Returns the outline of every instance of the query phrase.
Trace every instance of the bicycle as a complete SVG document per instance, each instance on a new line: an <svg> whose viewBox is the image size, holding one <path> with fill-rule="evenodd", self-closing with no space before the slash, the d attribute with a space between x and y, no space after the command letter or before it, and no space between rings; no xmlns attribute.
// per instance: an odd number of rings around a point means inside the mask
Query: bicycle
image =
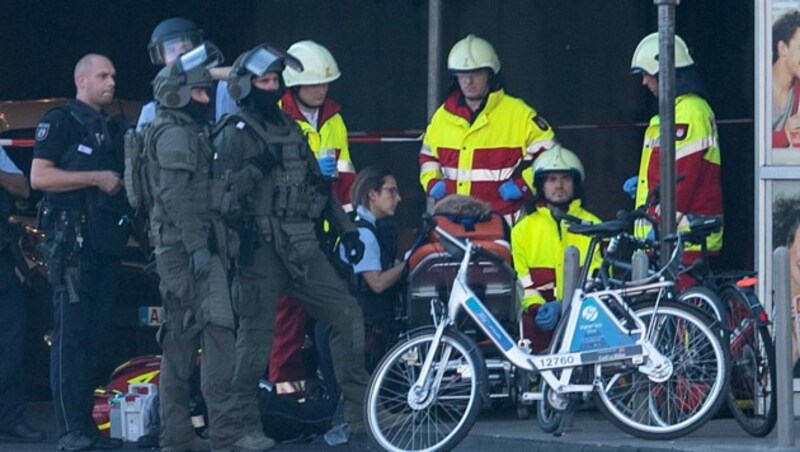
<svg viewBox="0 0 800 452"><path fill-rule="evenodd" d="M760 437L768 435L774 428L777 418L777 395L772 387L776 379L775 351L770 331L769 317L754 291L757 280L755 272L734 270L721 272L714 271L709 264L706 237L722 227L722 220L718 217L696 217L689 223L706 225L701 228L693 228L686 241L700 245L700 258L681 272L687 273L699 282L701 289L709 290L719 296L724 313L728 332L732 365L730 389L726 398L727 405L736 422L750 435Z"/></svg>
<svg viewBox="0 0 800 452"><path fill-rule="evenodd" d="M777 394L772 388L776 372L774 345L771 338L769 317L757 297L753 287L757 284L756 272L735 270L717 272L712 269L709 262L706 238L722 228L722 218L718 216L701 216L689 215L689 231L682 233L685 243L700 244L700 258L688 266L679 268L676 274L688 274L700 284L684 289L678 295L678 301L692 305L704 311L718 321L723 327L723 342L728 342L731 361L731 380L726 400L728 409L742 429L752 436L761 437L768 435L774 428L777 418ZM640 240L640 244L646 249L658 250L658 240ZM644 209L639 209L639 218L649 222L656 228L654 219L644 216Z"/></svg>
<svg viewBox="0 0 800 452"><path fill-rule="evenodd" d="M372 440L386 450L440 450L455 447L474 425L482 401L486 401L486 371L480 351L474 342L459 331L453 320L463 308L509 362L521 369L539 373L545 383L539 393L525 393L525 397L542 400L557 411L565 409L572 393L594 393L603 412L623 431L643 438L672 439L696 430L716 412L727 390L728 372L725 351L704 314L688 306L664 299L674 283L657 273L632 287L586 292L579 286L557 327L552 352L544 355L532 355L515 342L468 286L470 262L475 255L494 256L468 240L462 241L434 224L430 226L438 232L442 246L460 262L447 304L435 299L431 300L431 313L434 325L395 345L379 363L368 385L364 414L367 431ZM583 228L592 235L591 251L603 239L620 234L628 228L628 222L616 220ZM632 308L625 299L646 294L650 299ZM591 384L572 379L586 372L591 372Z"/></svg>

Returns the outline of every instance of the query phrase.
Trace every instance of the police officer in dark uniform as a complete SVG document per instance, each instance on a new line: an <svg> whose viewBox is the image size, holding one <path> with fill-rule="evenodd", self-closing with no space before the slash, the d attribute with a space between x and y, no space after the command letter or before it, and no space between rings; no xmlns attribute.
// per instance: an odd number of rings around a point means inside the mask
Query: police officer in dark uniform
<svg viewBox="0 0 800 452"><path fill-rule="evenodd" d="M280 110L277 103L285 88L281 73L287 61L302 70L297 61L280 50L268 45L261 45L241 55L234 63L228 81L228 92L241 109L223 121L214 141L218 154L216 175L232 181L244 204L233 225L240 233L241 248L238 259L238 273L234 288L234 308L238 318L235 370L233 388L241 414L242 432L264 444L258 407L257 386L268 359L274 330L277 296L286 293L298 301L308 313L331 327L331 346L335 372L345 400L344 415L353 430L363 429L361 415L367 376L364 366L364 329L361 309L320 248L315 226L325 216L341 231L343 244L352 262L361 260L364 249L355 226L346 214L331 190L331 182L322 178L317 161L296 122Z"/></svg>
<svg viewBox="0 0 800 452"><path fill-rule="evenodd" d="M14 198L28 198L30 191L27 180L23 174L9 158L4 149L0 146L0 307L2 311L0 318L0 442L31 442L42 441L45 437L44 432L33 429L26 423L23 412L24 398L24 378L22 374L22 359L24 347L26 316L25 302L21 286L15 271L15 250L18 259L22 259L17 242L18 236L13 233L8 221L13 205Z"/></svg>
<svg viewBox="0 0 800 452"><path fill-rule="evenodd" d="M115 449L123 446L122 440L100 436L92 417L93 390L100 381L94 380L110 371L106 353L112 309L120 284L121 261L128 239L128 206L120 176L124 168L123 136L127 125L106 115L101 108L113 101L116 71L110 60L99 54L86 54L76 65L74 74L77 96L65 106L52 109L41 119L37 129L31 173L31 187L45 192L38 219L47 236L41 248L47 260L48 278L53 293L54 323L50 377L59 450Z"/></svg>

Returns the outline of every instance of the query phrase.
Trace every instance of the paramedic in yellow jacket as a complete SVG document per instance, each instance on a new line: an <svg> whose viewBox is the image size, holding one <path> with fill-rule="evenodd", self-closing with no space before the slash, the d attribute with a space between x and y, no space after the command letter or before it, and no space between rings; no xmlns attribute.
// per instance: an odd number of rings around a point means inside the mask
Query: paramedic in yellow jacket
<svg viewBox="0 0 800 452"><path fill-rule="evenodd" d="M543 153L534 161L533 174L537 196L536 209L523 218L513 227L511 235L511 247L515 269L524 289L523 308L523 334L531 343L533 352L541 353L547 350L561 311L564 250L570 246L576 246L583 257L589 249L590 237L572 233L567 230L571 223L563 219L565 214L593 223L600 221L596 216L582 207L584 171L579 158L570 150L557 145ZM592 263L592 270L599 268L601 258L597 254Z"/></svg>
<svg viewBox="0 0 800 452"><path fill-rule="evenodd" d="M686 43L676 34L675 39L676 94L675 103L675 173L679 180L676 186L676 223L679 230L688 228L687 214L708 215L723 215L723 206L721 180L721 156L714 113L704 98L704 87L696 71ZM659 184L660 175L659 154L660 121L657 114L651 120L645 133L639 173L636 185L636 207L645 204L648 193ZM658 98L658 34L654 33L645 37L636 48L631 62L631 73L642 75L642 84ZM709 236L707 240L708 251L715 255L721 250L723 233L720 231ZM686 245L682 262L688 264L699 258L700 245ZM649 233L650 225L639 224L636 229L636 235L643 237ZM657 206L650 209L650 214L657 215L659 211ZM684 286L689 281L681 281Z"/></svg>
<svg viewBox="0 0 800 452"><path fill-rule="evenodd" d="M531 162L542 150L552 147L555 141L553 130L537 112L523 101L506 94L499 78L500 62L490 43L472 34L454 44L448 57L448 69L455 79L451 92L435 113L427 129L419 155L420 181L427 194L437 200L454 193L472 196L487 202L511 223L525 201L531 197L530 169L523 172L518 168L523 161Z"/></svg>
<svg viewBox="0 0 800 452"><path fill-rule="evenodd" d="M309 40L294 43L287 52L299 60L303 65L302 72L287 66L283 74L288 89L281 99L282 109L292 117L300 126L310 146L318 158L323 175L334 178L333 189L344 209L349 212L353 209L350 193L356 172L350 156L348 142L348 132L340 112L340 105L328 97L330 83L340 78L341 74L335 59L326 47Z"/></svg>

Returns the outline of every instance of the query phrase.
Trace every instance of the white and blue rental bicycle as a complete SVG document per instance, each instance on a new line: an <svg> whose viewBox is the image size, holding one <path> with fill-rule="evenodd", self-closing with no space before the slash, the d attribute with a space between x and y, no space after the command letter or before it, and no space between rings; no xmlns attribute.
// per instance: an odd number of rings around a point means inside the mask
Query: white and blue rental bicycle
<svg viewBox="0 0 800 452"><path fill-rule="evenodd" d="M431 311L434 326L419 330L397 344L385 355L373 373L367 392L364 415L368 433L373 441L383 449L394 451L427 451L452 449L465 437L474 424L482 402L489 402L487 374L480 348L468 337L459 331L454 320L463 309L506 358L520 369L540 374L542 383L537 391L523 394L524 398L540 401L539 416L549 412L556 421L575 395L593 392L600 408L619 429L636 436L651 439L673 439L697 429L714 414L724 399L728 382L726 355L708 318L694 308L669 300L674 282L657 274L627 287L586 292L579 286L556 329L550 354L532 355L525 341L516 342L484 306L469 286L469 271L474 255L490 253L471 242L453 236L428 219L439 234L442 247L460 263L447 303L432 298ZM627 222L616 220L583 227L583 233L593 236L593 242L620 235L627 229Z"/></svg>

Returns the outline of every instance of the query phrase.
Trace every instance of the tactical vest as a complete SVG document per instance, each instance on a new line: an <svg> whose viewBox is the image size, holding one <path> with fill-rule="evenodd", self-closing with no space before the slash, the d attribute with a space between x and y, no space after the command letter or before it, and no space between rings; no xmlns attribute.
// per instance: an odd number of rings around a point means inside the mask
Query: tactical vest
<svg viewBox="0 0 800 452"><path fill-rule="evenodd" d="M132 214L126 196L122 190L110 196L94 186L82 189L61 193L49 192L45 193L45 201L57 209L70 210L73 214L85 216L85 225L82 233L90 248L105 254L120 256L124 255L130 230L125 220ZM98 115L81 108L73 102L54 108L64 113L71 126L84 137L77 143L66 143L67 147L57 165L59 169L67 171L87 171L110 170L122 175L124 168L123 137L128 125L120 118L112 118ZM80 149L84 145L93 149L89 157Z"/></svg>
<svg viewBox="0 0 800 452"><path fill-rule="evenodd" d="M213 152L209 140L209 129L198 124L188 115L182 111L170 109L165 109L160 112L150 127L145 130L144 139L144 145L148 156L147 161L149 182L154 198L153 208L150 217L151 224L150 235L157 245L172 244L178 243L181 238L181 232L172 221L172 217L157 193L159 193L161 168L156 151L157 142L164 132L173 126L186 129L190 137L186 154L196 154L195 165L189 188L192 194L190 212L204 220L212 220L210 163L213 156Z"/></svg>
<svg viewBox="0 0 800 452"><path fill-rule="evenodd" d="M267 123L259 118L256 113L245 110L241 110L227 117L221 127L225 128L233 124L237 130L249 130L248 141L250 145L245 145L241 159L242 163L263 152L272 153L280 162L247 197L247 206L246 215L255 217L262 231L269 228L264 223L267 217L273 217L286 222L313 222L319 219L327 203L327 197L319 192L316 188L321 176L313 153L307 144L301 130L294 121L287 118L281 124Z"/></svg>

